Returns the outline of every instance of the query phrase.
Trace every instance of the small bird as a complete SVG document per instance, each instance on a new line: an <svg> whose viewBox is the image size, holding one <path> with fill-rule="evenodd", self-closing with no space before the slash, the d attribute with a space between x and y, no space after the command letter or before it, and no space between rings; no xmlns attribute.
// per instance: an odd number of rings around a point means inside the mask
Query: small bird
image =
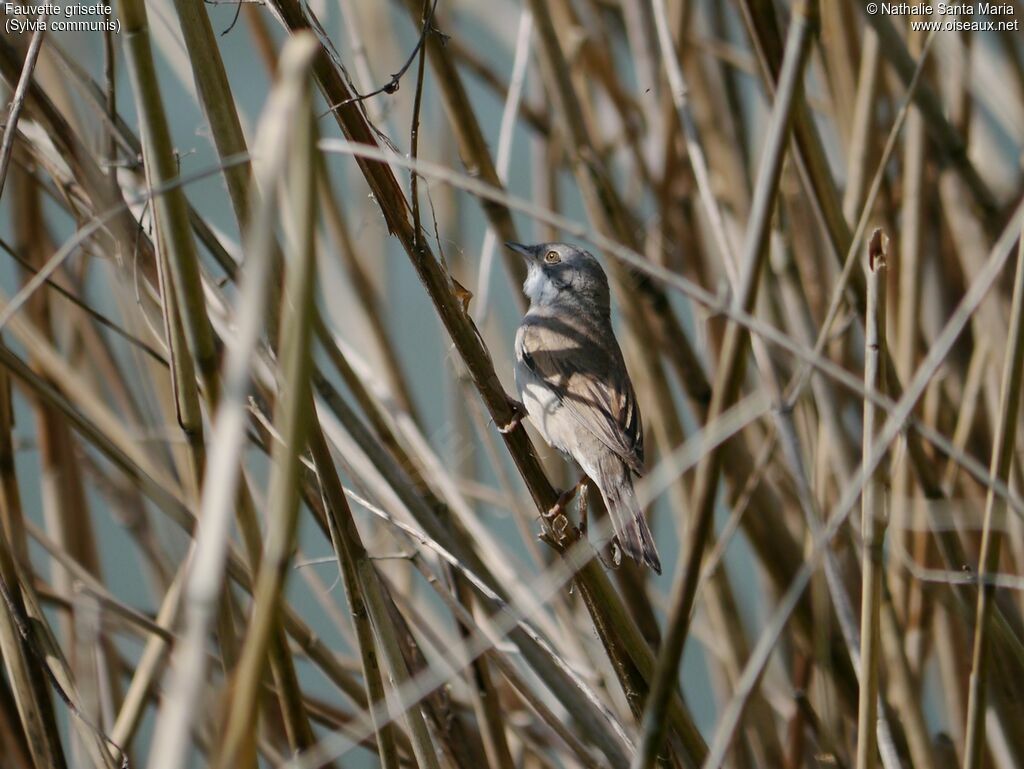
<svg viewBox="0 0 1024 769"><path fill-rule="evenodd" d="M510 242L505 245L528 260L528 272L523 288L531 304L517 331L515 341L515 382L526 415L546 442L576 462L590 480L598 487L610 516L619 545L625 555L662 573L659 556L634 490L633 481L643 473L643 436L641 416L636 396L611 324L609 283L603 269L593 255L568 243L547 243L529 246Z"/></svg>

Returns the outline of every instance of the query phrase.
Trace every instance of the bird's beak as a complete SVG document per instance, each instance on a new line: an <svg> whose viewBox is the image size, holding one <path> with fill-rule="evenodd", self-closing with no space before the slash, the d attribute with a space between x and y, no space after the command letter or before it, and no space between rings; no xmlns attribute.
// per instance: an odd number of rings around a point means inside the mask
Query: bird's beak
<svg viewBox="0 0 1024 769"><path fill-rule="evenodd" d="M537 260L536 247L513 242L506 242L505 246L511 250L519 254L529 261L532 262Z"/></svg>

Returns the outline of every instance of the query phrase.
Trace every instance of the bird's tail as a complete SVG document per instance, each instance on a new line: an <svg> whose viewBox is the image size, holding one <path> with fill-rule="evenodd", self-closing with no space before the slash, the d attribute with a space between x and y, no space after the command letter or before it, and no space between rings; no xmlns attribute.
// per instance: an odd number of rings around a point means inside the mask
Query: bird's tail
<svg viewBox="0 0 1024 769"><path fill-rule="evenodd" d="M650 530L635 494L630 470L620 465L620 473L608 474L599 485L619 544L624 554L638 563L647 565L660 575L662 571L660 559Z"/></svg>

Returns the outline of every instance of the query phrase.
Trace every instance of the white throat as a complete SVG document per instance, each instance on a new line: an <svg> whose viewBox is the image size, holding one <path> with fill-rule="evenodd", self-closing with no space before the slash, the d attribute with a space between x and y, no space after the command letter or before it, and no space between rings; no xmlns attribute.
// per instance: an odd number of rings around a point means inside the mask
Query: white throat
<svg viewBox="0 0 1024 769"><path fill-rule="evenodd" d="M523 285L524 292L534 305L542 305L550 303L558 293L555 287L539 266L531 265Z"/></svg>

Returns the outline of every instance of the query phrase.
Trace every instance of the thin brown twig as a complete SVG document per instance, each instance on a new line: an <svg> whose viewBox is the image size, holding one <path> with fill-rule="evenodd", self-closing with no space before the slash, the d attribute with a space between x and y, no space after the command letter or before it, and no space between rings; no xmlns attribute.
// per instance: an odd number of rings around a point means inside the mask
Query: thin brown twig
<svg viewBox="0 0 1024 769"><path fill-rule="evenodd" d="M421 31L416 44L409 56L399 70L391 75L389 80L385 84L374 90L364 94L356 94L331 105L325 112L321 113L318 117L322 117L342 108L371 98L381 94L395 94L399 89L401 79L416 60L430 31L438 0L434 0L429 9L429 13L425 15Z"/></svg>
<svg viewBox="0 0 1024 769"><path fill-rule="evenodd" d="M24 106L29 84L32 80L33 74L42 46L48 15L45 11L37 15L36 24L10 106L0 146L0 198L2 196L12 155L19 119Z"/></svg>

